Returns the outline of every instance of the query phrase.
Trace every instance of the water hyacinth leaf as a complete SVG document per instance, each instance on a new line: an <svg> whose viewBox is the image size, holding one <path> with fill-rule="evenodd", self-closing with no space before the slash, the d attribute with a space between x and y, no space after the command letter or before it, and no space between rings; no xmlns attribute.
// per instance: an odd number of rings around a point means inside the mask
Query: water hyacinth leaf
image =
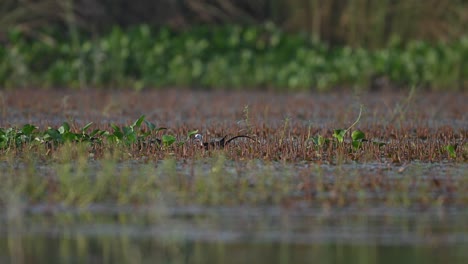
<svg viewBox="0 0 468 264"><path fill-rule="evenodd" d="M77 135L73 133L66 132L64 133L63 133L62 137L63 141L67 142L71 142L76 141L78 140L78 136Z"/></svg>
<svg viewBox="0 0 468 264"><path fill-rule="evenodd" d="M49 127L47 131L46 132L46 136L45 134L44 139L49 140L47 139L52 139L54 141L62 141L62 137L60 132L57 130Z"/></svg>
<svg viewBox="0 0 468 264"><path fill-rule="evenodd" d="M446 149L448 153L451 158L456 158L456 150L455 146L451 145L448 145L447 144Z"/></svg>
<svg viewBox="0 0 468 264"><path fill-rule="evenodd" d="M358 148L362 147L362 141L358 140L353 140L352 143L353 148L356 149L360 149Z"/></svg>
<svg viewBox="0 0 468 264"><path fill-rule="evenodd" d="M62 127L61 125L58 129L58 132L61 134L63 134L70 131L70 126L67 122L63 122Z"/></svg>
<svg viewBox="0 0 468 264"><path fill-rule="evenodd" d="M162 138L162 142L164 145L165 146L169 146L173 144L176 140L176 138L174 136L170 135L163 135Z"/></svg>
<svg viewBox="0 0 468 264"><path fill-rule="evenodd" d="M295 34L284 34L279 30L268 33L269 38L262 38L262 33L258 33L254 40L244 41L244 32L262 32L263 27L245 28L236 26L232 29L226 27L228 34L224 31L213 31L213 37L218 48L210 48L203 34L196 28L180 34L173 34L161 28L159 34L136 34L131 30L116 34L104 34L97 39L90 39L84 35L81 52L74 52L67 41L58 41L55 47L62 54L71 54L63 57L51 66L28 72L34 76L18 82L27 84L32 81L50 87L76 82L73 77L80 73L80 67L68 67L76 62L80 63L98 54L106 54L105 63L90 73L93 77L84 81L105 87L114 81L121 84L134 81L135 89L142 86L166 87L181 82L194 82L194 85L206 85L212 87L231 85L237 88L245 88L251 86L260 86L269 80L272 86L278 87L282 86L305 90L312 85L328 89L339 83L356 86L366 80L369 72L376 72L398 83L411 83L424 80L432 87L437 87L437 83L446 84L453 83L460 78L459 71L449 71L458 67L459 60L447 55L465 47L465 38L442 45L422 45L417 49L400 49L399 45L392 44L380 50L351 48L347 45L332 47L328 47L322 42L309 43L309 39ZM51 52L43 52L44 49L51 51L46 42L27 44L20 40L18 47L13 40L12 48L24 50L22 56L47 59ZM168 54L178 54L177 64L169 68L163 63L157 63ZM0 82L9 83L8 74L1 74ZM290 64L288 58L297 53L299 59ZM35 60L26 60L24 67L30 69ZM417 60L421 58L427 67L419 69ZM134 71L143 74L135 80ZM251 69L252 76L242 76ZM30 45L39 45L38 48L26 48ZM131 63L135 61L145 61L148 63ZM228 64L240 65L228 68ZM436 56L440 52L445 56ZM116 78L107 78L114 74ZM285 74L280 73L285 68ZM289 64L293 66L284 67Z"/></svg>
<svg viewBox="0 0 468 264"><path fill-rule="evenodd" d="M334 136L338 141L338 142L342 143L344 140L344 135L345 137L346 130L342 129L335 129L333 134L333 138Z"/></svg>
<svg viewBox="0 0 468 264"><path fill-rule="evenodd" d="M362 131L358 130L354 130L356 131L353 131L351 137L353 141L363 141L365 139L365 135Z"/></svg>
<svg viewBox="0 0 468 264"><path fill-rule="evenodd" d="M21 132L25 135L31 135L33 131L37 129L37 127L33 125L29 124L26 124L22 127Z"/></svg>

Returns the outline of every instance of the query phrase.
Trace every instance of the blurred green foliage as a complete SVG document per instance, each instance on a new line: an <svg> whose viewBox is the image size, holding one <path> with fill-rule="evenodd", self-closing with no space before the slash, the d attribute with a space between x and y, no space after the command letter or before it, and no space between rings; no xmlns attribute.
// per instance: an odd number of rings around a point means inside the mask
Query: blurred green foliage
<svg viewBox="0 0 468 264"><path fill-rule="evenodd" d="M396 37L385 48L373 50L346 46L329 46L302 34L287 34L268 22L263 26L252 27L230 26L198 26L182 32L170 30L166 28L155 30L145 25L125 30L116 27L107 34L97 37L82 35L74 42L59 36L53 37L54 41L43 41L25 36L19 29L10 31L6 45L0 46L0 87L38 86L43 87L130 87L136 89L146 88L183 87L227 89L261 88L283 90L318 90L323 91L338 87L366 90L376 85L395 87L417 85L434 90L462 90L466 88L468 72L468 37L462 37L455 41L437 44L418 41L403 43Z"/></svg>

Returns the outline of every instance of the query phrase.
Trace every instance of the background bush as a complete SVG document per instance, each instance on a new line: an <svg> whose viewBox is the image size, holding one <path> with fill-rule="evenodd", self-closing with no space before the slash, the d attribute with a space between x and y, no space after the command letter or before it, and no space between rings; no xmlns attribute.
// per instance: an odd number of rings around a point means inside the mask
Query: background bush
<svg viewBox="0 0 468 264"><path fill-rule="evenodd" d="M116 27L107 34L92 38L80 37L81 41L75 43L56 37L53 43L40 42L29 38L17 31L11 31L7 45L0 47L0 84L7 87L30 86L57 87L67 86L78 87L131 87L138 89L145 87L167 87L174 86L204 88L234 88L238 89L257 88L300 90L314 89L327 90L336 87L349 87L357 89L369 89L373 86L389 86L393 87L417 85L432 89L462 89L466 87L468 44L467 37L448 43L431 44L415 40L403 45L397 38L386 48L373 50L346 46L336 47L312 40L305 34L285 34L270 23L260 27L220 26L193 27L189 31L177 32L166 28L154 31L145 25L126 30Z"/></svg>

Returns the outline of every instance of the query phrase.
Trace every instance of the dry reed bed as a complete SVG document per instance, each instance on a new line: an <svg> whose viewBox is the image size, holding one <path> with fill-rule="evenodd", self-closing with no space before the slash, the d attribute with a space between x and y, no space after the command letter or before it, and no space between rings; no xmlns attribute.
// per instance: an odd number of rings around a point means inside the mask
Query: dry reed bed
<svg viewBox="0 0 468 264"><path fill-rule="evenodd" d="M205 140L214 142L225 135L229 138L238 135L249 135L257 141L241 138L233 141L222 150L222 154L233 160L258 159L266 161L298 162L305 161L330 164L335 164L354 161L362 163L369 162L393 163L398 164L414 161L429 162L451 161L456 162L466 162L468 158L467 139L468 131L464 129L456 129L446 126L434 129L426 127L414 129L388 127L384 129L380 126L369 126L360 128L365 134L368 141L363 143L357 148L351 144L350 136L346 135L344 143L338 142L332 135L334 130L309 127L296 124L289 124L287 120L282 127L270 127L264 124L251 123L247 128L229 127L225 125L215 125L205 127L206 134ZM193 138L187 139L186 135L193 129L186 126L181 126L159 132L138 143L128 145L109 142L104 135L101 143L84 143L92 157L99 159L109 152L121 152L120 159L138 159L143 157L148 160L156 161L171 157L178 159L187 159L211 156L220 152L217 148L206 150L201 148ZM18 148L10 148L1 152L16 153L20 155L25 152L34 152L45 159L52 156L62 145L46 144L40 144L34 142ZM164 146L151 141L155 138L160 138L164 134L173 134L178 138L175 144L168 146ZM319 146L311 139L315 135L320 135L330 141ZM455 156L450 156L446 146L455 146ZM111 126L100 126L102 130L113 131ZM80 131L76 128L71 130Z"/></svg>
<svg viewBox="0 0 468 264"><path fill-rule="evenodd" d="M225 135L229 137L241 134L255 138L257 142L245 139L237 139L223 149L223 153L233 160L256 159L271 161L295 162L308 161L332 164L354 161L361 162L388 162L398 164L411 161L434 162L448 161L465 162L468 158L466 140L468 131L464 130L457 131L449 127L445 127L438 129L416 131L401 129L392 129L384 130L372 127L362 129L368 139L375 142L363 142L361 148L354 148L348 139L343 143L339 143L332 136L333 131L303 127L288 127L277 129L264 126L260 127L251 126L251 132L220 126L206 127L207 131L217 131L206 137L209 142ZM203 150L192 139L181 145L166 147L155 144L139 143L128 146L117 147L112 144L96 144L88 149L97 157L102 157L109 151L121 151L128 158L137 158L143 156L151 160L159 160L170 156L179 159L187 159L199 157L207 157L220 152L215 149ZM319 133L324 137L330 139L330 143L319 147L312 141L311 137ZM170 131L176 135L180 135L180 141L185 140L185 136L190 130L186 127L179 127ZM446 149L449 144L455 146L456 157L451 157ZM104 127L104 129L111 131L111 127ZM154 138L161 138L157 134Z"/></svg>

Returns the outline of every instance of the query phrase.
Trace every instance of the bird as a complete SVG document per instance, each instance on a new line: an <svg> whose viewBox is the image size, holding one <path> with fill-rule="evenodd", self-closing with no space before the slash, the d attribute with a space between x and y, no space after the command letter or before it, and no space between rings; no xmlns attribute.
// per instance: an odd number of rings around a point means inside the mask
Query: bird
<svg viewBox="0 0 468 264"><path fill-rule="evenodd" d="M198 142L200 146L204 148L205 150L212 149L219 149L223 148L232 141L238 138L247 138L254 141L256 140L251 137L246 135L241 135L235 136L227 140L226 141L227 136L225 136L221 139L209 142L203 142L203 136L200 134L196 134L194 137L196 142Z"/></svg>

